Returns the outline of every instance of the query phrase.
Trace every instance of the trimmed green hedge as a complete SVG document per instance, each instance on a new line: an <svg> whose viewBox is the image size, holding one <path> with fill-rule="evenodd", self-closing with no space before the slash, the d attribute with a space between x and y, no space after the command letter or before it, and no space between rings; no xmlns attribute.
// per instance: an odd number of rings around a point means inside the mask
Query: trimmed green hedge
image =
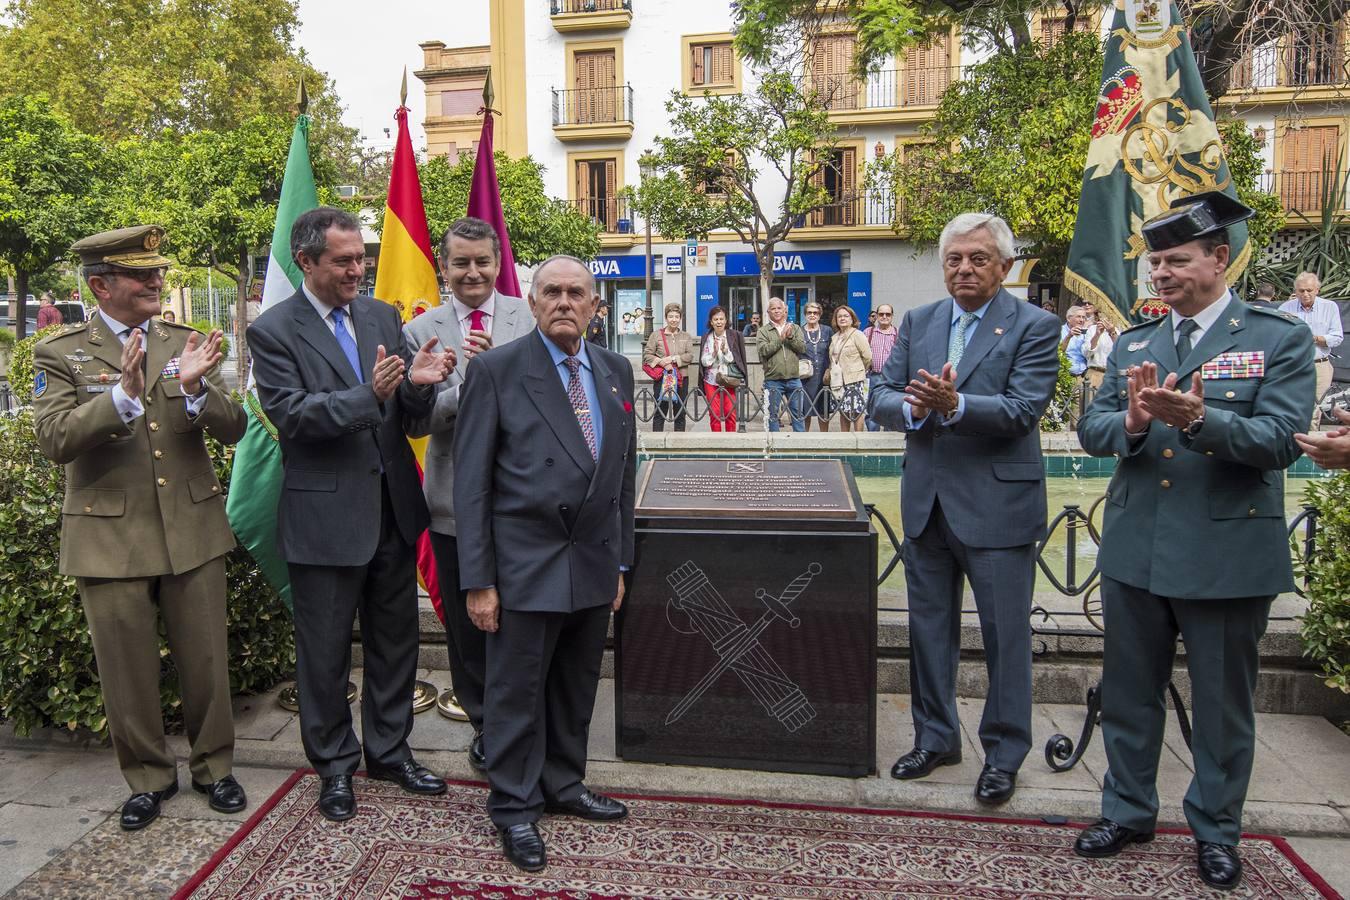
<svg viewBox="0 0 1350 900"><path fill-rule="evenodd" d="M108 733L92 646L74 580L58 573L60 513L64 491L64 469L43 457L37 445L30 408L0 418L0 619L7 625L0 633L0 715L22 736L39 727L86 729L103 738ZM237 548L227 556L227 620L232 692L254 693L266 690L294 672L295 658L291 619L245 549ZM165 646L161 647L163 665L162 700L167 719L181 720L177 675ZM220 479L228 492L233 449L208 441ZM18 397L31 396L31 342L21 341L15 353L27 346L27 381Z"/></svg>
<svg viewBox="0 0 1350 900"><path fill-rule="evenodd" d="M1328 686L1350 694L1350 473L1343 473L1331 478L1312 480L1305 490L1306 502L1318 506L1316 553L1312 560L1300 568L1300 574L1312 577L1307 593L1310 605L1300 621L1305 655L1319 664Z"/></svg>

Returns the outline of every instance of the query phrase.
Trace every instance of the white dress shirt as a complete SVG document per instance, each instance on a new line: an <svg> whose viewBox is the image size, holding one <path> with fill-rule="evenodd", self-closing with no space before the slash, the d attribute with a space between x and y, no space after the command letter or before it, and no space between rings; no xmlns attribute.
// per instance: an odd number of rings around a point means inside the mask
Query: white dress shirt
<svg viewBox="0 0 1350 900"><path fill-rule="evenodd" d="M1216 323L1231 300L1231 293L1226 293L1192 318L1197 327L1191 337L1192 349L1199 344L1203 337ZM1179 330L1181 323L1185 321L1187 317L1182 316L1173 309L1170 313L1173 332L1172 338L1174 342L1179 338Z"/></svg>
<svg viewBox="0 0 1350 900"><path fill-rule="evenodd" d="M1315 359L1320 361L1329 357L1331 350L1341 345L1343 341L1343 328L1338 305L1317 295L1310 310L1305 310L1298 298L1291 299L1280 306L1280 311L1298 316L1310 329L1315 337L1324 337L1326 346L1314 343Z"/></svg>
<svg viewBox="0 0 1350 900"><path fill-rule="evenodd" d="M468 306L452 295L451 301L459 326L461 334L466 337L471 329L469 324L474 308ZM483 329L491 336L495 310L496 290L476 309L484 314Z"/></svg>

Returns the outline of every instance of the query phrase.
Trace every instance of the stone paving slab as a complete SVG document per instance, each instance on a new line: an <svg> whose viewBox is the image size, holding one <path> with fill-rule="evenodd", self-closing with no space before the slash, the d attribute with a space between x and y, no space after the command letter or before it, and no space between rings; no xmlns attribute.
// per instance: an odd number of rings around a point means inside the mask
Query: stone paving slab
<svg viewBox="0 0 1350 900"><path fill-rule="evenodd" d="M30 875L48 864L103 821L107 814L73 807L52 808L11 802L0 806L0 893L11 890Z"/></svg>

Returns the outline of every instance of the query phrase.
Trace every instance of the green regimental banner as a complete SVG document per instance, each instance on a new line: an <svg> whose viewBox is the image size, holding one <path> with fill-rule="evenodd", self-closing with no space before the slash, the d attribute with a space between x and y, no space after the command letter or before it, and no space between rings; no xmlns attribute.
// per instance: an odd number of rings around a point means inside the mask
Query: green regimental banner
<svg viewBox="0 0 1350 900"><path fill-rule="evenodd" d="M1103 76L1080 197L1078 215L1063 282L1069 291L1096 304L1107 315L1117 311L1122 324L1162 314L1168 309L1153 293L1148 278L1147 252L1140 227L1180 198L1205 191L1221 191L1235 198L1236 193L1192 48L1175 4L1156 0L1117 0L1110 32L1104 50ZM1240 277L1250 258L1247 227L1243 223L1229 227L1233 261L1227 272L1230 284Z"/></svg>

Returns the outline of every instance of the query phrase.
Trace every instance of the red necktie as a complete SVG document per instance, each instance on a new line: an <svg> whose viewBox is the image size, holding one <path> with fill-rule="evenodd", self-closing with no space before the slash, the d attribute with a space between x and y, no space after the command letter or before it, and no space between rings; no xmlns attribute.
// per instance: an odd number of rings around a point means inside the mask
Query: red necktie
<svg viewBox="0 0 1350 900"><path fill-rule="evenodd" d="M471 311L469 318L469 324L470 330L485 331L485 313L480 309L475 309Z"/></svg>

